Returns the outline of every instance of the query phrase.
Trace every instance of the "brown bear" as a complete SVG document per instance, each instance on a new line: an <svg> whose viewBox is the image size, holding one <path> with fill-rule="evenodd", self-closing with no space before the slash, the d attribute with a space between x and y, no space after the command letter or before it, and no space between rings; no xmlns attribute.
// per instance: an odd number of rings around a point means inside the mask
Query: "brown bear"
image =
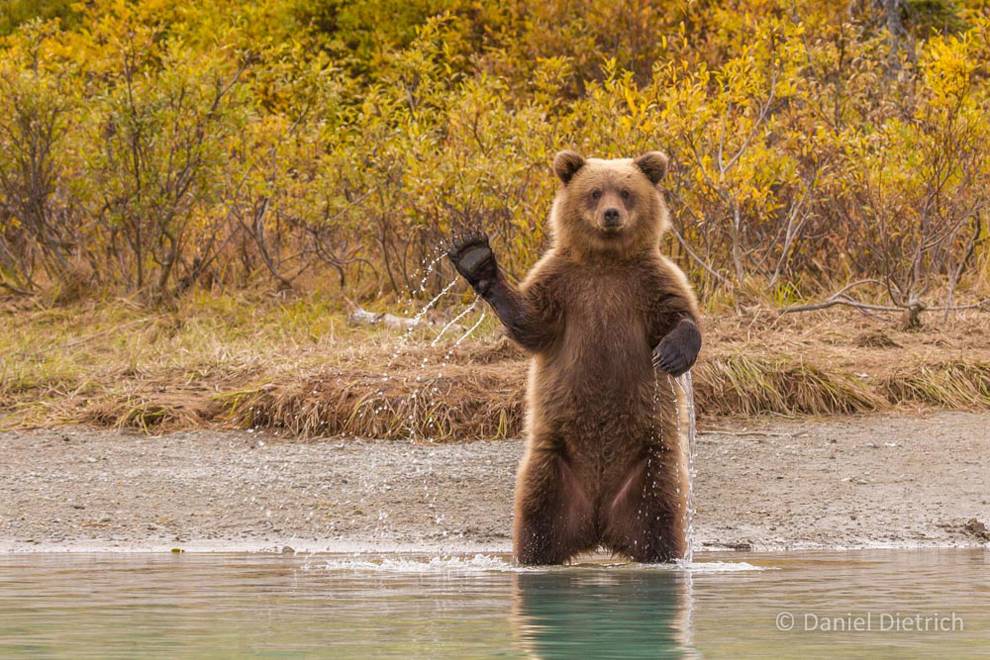
<svg viewBox="0 0 990 660"><path fill-rule="evenodd" d="M532 355L528 385L526 450L517 473L513 556L522 564L556 564L599 546L641 562L671 561L685 556L688 483L686 448L679 432L680 398L669 377L685 373L694 364L702 344L697 301L682 271L659 252L660 237L669 225L668 211L657 185L667 170L667 156L653 151L634 159L600 160L565 151L556 156L553 167L562 184L550 212L552 246L518 287L509 282L498 266L485 234L462 237L448 251L455 268L492 307L510 337Z"/></svg>

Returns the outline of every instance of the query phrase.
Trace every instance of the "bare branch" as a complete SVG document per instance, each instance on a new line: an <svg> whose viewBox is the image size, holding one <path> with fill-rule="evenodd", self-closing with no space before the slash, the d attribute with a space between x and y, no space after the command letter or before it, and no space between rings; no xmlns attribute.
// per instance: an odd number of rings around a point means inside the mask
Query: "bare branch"
<svg viewBox="0 0 990 660"><path fill-rule="evenodd" d="M824 302L812 304L793 306L782 309L779 313L781 314L805 312L822 310L835 306L846 306L862 310L881 312L902 312L903 308L888 306L868 304L857 301L846 296L843 295L839 296L833 296Z"/></svg>

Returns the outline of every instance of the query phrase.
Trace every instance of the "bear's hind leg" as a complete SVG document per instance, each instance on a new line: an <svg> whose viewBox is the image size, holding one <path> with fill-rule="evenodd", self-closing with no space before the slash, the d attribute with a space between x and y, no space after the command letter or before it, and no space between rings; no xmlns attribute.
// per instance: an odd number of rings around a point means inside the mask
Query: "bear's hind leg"
<svg viewBox="0 0 990 660"><path fill-rule="evenodd" d="M603 542L610 550L625 555L635 561L650 563L668 562L683 558L687 555L687 499L689 486L687 472L681 461L676 459L673 452L667 451L642 459L635 464L614 495L608 510Z"/></svg>
<svg viewBox="0 0 990 660"><path fill-rule="evenodd" d="M558 450L537 448L529 451L521 463L517 477L514 534L514 557L520 564L531 565L560 564L579 552L592 548L597 544L591 504L564 456Z"/></svg>

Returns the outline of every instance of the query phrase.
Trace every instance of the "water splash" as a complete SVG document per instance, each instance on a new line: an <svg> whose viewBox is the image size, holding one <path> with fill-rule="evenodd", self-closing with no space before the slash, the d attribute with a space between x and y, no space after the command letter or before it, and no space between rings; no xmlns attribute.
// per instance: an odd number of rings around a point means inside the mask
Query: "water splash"
<svg viewBox="0 0 990 660"><path fill-rule="evenodd" d="M445 252L441 249L439 254L432 259L427 265L424 273L418 285L411 293L414 298L425 290L426 286L426 282L429 277L434 271L437 264L446 256Z"/></svg>
<svg viewBox="0 0 990 660"><path fill-rule="evenodd" d="M426 558L387 557L375 560L356 557L327 560L322 569L329 571L368 571L398 573L452 573L511 572L525 569L501 557L479 554L472 557L448 556L441 556Z"/></svg>
<svg viewBox="0 0 990 660"><path fill-rule="evenodd" d="M482 312L477 321L463 334L453 343L451 347L446 353L442 364L446 364L449 360L454 350L476 330L486 318L486 313L484 309Z"/></svg>
<svg viewBox="0 0 990 660"><path fill-rule="evenodd" d="M692 374L689 370L680 376L674 379L684 396L687 421L685 453L687 458L688 478L688 488L686 517L687 551L685 560L690 563L693 556L694 534L693 524L694 508L693 486L695 479L694 450L696 431L696 419L694 403Z"/></svg>
<svg viewBox="0 0 990 660"><path fill-rule="evenodd" d="M421 308L418 313L414 316L407 329L400 338L386 365L386 370L393 365L398 356L406 346L412 334L419 326L426 314L435 306L437 302L453 288L457 283L457 277L448 283L445 287ZM386 372L384 379L389 378Z"/></svg>
<svg viewBox="0 0 990 660"><path fill-rule="evenodd" d="M476 297L472 304L454 317L443 327L435 338L431 341L431 346L436 346L437 344L447 331L452 327L462 318L475 309L480 298Z"/></svg>
<svg viewBox="0 0 990 660"><path fill-rule="evenodd" d="M454 278L437 294L421 308L417 314L413 318L413 323L411 324L414 329L436 303L457 284L458 278Z"/></svg>
<svg viewBox="0 0 990 660"><path fill-rule="evenodd" d="M472 334L481 324L487 314L483 311L476 322L469 328L455 341L451 345L437 365L437 378L443 378L443 369L450 361L456 348ZM423 395L431 395L439 397L441 393L435 383L426 389L421 385L410 394L409 398L415 403L426 400ZM407 419L410 442L417 442L416 417L416 409L411 407ZM476 298L470 306L452 319L445 327L437 338L430 345L435 345L447 328L452 326L456 321L475 309L480 298ZM427 367L428 357L424 357L420 365L422 367ZM422 376L417 376L417 382L421 380Z"/></svg>
<svg viewBox="0 0 990 660"><path fill-rule="evenodd" d="M345 557L336 557L326 560L322 565L314 563L312 567L334 572L375 572L420 574L431 573L454 573L458 574L502 572L554 572L604 570L609 571L675 571L689 573L713 573L763 571L769 569L746 562L712 561L698 562L682 560L672 563L650 564L599 558L562 565L533 567L516 564L507 556L476 554L472 556L442 555L430 557L370 556L357 555Z"/></svg>
<svg viewBox="0 0 990 660"><path fill-rule="evenodd" d="M747 562L734 562L720 561L698 562L687 560L675 562L674 566L690 573L715 573L755 571L776 570L771 568L754 565Z"/></svg>

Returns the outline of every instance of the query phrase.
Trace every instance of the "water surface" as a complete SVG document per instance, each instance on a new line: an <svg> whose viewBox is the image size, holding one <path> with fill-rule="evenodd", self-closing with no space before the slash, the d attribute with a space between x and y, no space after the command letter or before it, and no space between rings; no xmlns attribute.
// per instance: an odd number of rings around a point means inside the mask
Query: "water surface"
<svg viewBox="0 0 990 660"><path fill-rule="evenodd" d="M829 553L702 555L685 568L647 566L596 559L573 566L541 570L518 569L501 556L460 557L239 554L25 554L0 556L0 656L63 657L232 657L236 656L429 657L698 657L862 655L900 657L925 653L957 657L984 653L990 644L990 553L983 550L927 550ZM927 630L903 630L927 622ZM866 630L852 632L858 620ZM846 620L847 630L834 630Z"/></svg>

